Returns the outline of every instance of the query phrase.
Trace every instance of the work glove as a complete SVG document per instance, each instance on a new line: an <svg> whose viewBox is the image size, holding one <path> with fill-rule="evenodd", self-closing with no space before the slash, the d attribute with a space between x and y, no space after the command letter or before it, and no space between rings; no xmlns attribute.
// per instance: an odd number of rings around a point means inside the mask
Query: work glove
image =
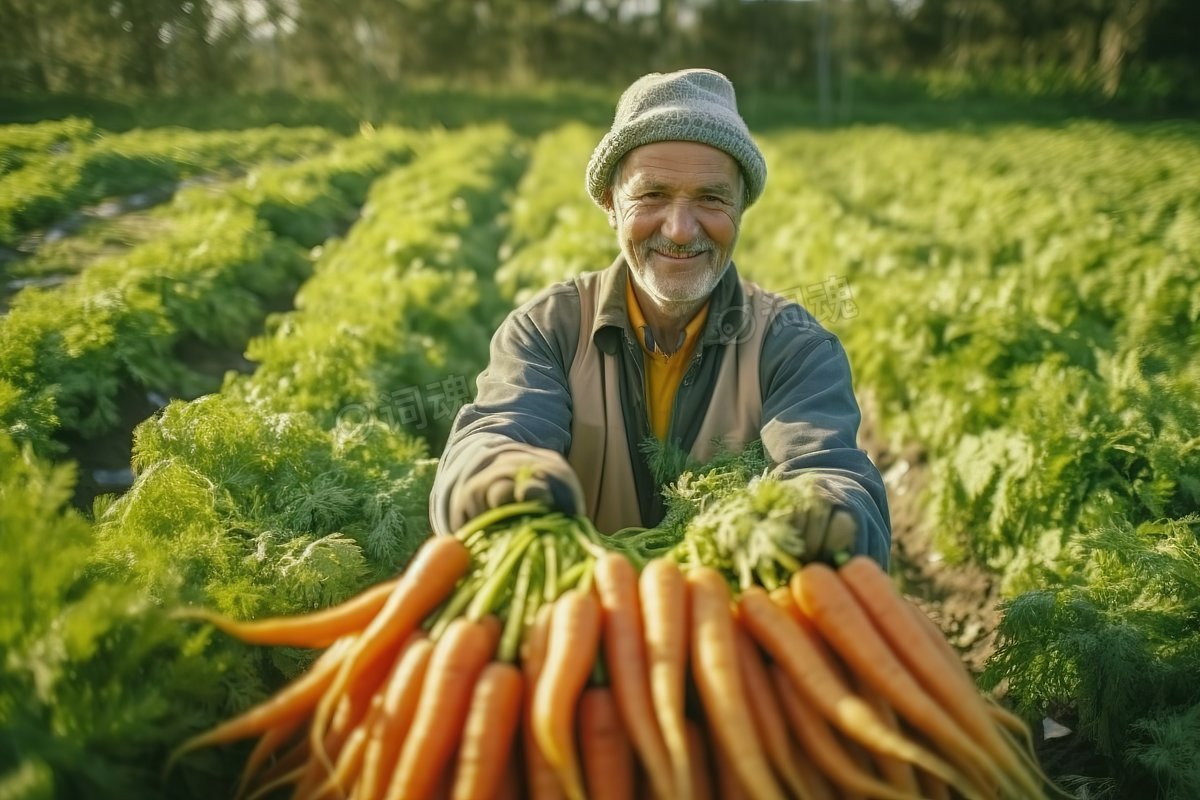
<svg viewBox="0 0 1200 800"><path fill-rule="evenodd" d="M532 447L527 449L503 451L485 466L465 479L450 494L450 521L453 528L457 529L485 511L513 502L540 501L552 509L574 516L584 513L585 503L582 487L576 475L565 458L555 451Z"/></svg>
<svg viewBox="0 0 1200 800"><path fill-rule="evenodd" d="M807 509L797 509L792 516L792 525L805 542L804 561L828 560L837 553L853 553L858 529L857 521L850 511L821 497L810 502Z"/></svg>

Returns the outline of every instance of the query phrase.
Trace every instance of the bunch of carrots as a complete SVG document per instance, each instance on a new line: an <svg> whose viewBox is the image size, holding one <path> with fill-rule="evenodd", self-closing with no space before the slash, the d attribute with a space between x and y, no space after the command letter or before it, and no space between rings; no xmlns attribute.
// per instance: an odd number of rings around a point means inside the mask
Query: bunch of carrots
<svg viewBox="0 0 1200 800"><path fill-rule="evenodd" d="M1025 724L984 697L935 626L897 592L884 572L867 557L852 557L838 569L812 562L772 589L732 582L729 572L674 557L638 533L602 538L587 521L546 513L534 504L515 504L483 515L452 536L430 538L403 574L336 607L303 616L240 623L203 611L187 611L250 643L326 648L309 670L264 703L181 744L167 764L196 749L257 737L236 790L238 798L262 798L287 790L293 798L420 800L427 798L659 798L968 798L1039 798L1054 790L1035 762Z"/></svg>

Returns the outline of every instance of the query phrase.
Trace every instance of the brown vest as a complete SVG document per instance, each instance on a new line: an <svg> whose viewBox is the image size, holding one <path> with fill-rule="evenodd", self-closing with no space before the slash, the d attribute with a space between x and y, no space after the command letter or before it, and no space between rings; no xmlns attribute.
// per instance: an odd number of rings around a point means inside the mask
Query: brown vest
<svg viewBox="0 0 1200 800"><path fill-rule="evenodd" d="M595 345L591 331L601 303L601 271L574 278L580 297L580 332L578 346L567 377L573 406L570 451L567 459L582 483L587 513L601 532L610 533L625 527L642 526L634 474L622 410L619 356L606 354ZM760 437L762 409L759 368L763 340L778 306L779 298L744 280L740 282L748 315L741 331L719 346L726 348L701 428L689 455L701 463L708 461L716 451L718 440L733 451Z"/></svg>

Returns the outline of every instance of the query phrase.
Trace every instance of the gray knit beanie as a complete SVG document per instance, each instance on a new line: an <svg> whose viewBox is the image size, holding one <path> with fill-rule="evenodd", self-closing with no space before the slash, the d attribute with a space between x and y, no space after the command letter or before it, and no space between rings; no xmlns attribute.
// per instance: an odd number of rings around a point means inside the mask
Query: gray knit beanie
<svg viewBox="0 0 1200 800"><path fill-rule="evenodd" d="M602 206L603 196L610 184L615 166L625 154L639 146L660 141L689 141L707 144L724 151L739 163L747 185L747 205L753 203L762 193L766 179L766 163L737 110L734 87L723 74L709 69L691 69L666 74L651 73L635 81L623 94L618 103L612 127L596 148L588 165L586 181L588 193L597 204Z"/></svg>

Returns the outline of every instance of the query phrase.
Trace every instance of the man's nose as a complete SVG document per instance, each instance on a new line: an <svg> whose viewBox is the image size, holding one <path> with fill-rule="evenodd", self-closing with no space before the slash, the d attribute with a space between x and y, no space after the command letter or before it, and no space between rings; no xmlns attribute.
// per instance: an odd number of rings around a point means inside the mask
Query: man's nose
<svg viewBox="0 0 1200 800"><path fill-rule="evenodd" d="M693 241L699 232L699 224L691 204L685 200L677 200L667 205L662 230L663 235L675 243L680 245L687 244Z"/></svg>

